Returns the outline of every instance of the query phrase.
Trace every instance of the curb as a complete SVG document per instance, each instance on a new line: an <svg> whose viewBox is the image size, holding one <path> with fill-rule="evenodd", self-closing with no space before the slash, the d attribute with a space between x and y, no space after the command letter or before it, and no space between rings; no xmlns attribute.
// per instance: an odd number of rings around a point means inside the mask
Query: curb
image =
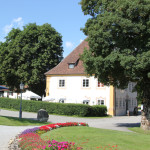
<svg viewBox="0 0 150 150"><path fill-rule="evenodd" d="M20 133L16 135L15 138L11 139L10 140L8 144L8 150L21 150L18 146L18 137Z"/></svg>

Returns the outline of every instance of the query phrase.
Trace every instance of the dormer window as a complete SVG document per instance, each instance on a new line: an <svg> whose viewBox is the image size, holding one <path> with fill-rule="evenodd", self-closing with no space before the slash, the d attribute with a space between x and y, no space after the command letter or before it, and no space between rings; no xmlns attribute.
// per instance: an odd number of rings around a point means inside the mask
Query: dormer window
<svg viewBox="0 0 150 150"><path fill-rule="evenodd" d="M69 69L73 69L75 66L75 64L74 63L70 63L69 65Z"/></svg>

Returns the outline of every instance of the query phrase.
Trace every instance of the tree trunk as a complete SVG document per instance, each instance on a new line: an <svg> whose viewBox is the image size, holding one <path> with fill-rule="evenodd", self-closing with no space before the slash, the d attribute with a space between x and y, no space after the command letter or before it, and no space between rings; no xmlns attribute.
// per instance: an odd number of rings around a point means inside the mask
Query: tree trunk
<svg viewBox="0 0 150 150"><path fill-rule="evenodd" d="M143 82L144 84L141 89L143 100L142 100L144 105L143 106L143 110L141 112L141 117L142 115L141 122L141 128L145 130L150 130L150 83L148 79L146 82Z"/></svg>
<svg viewBox="0 0 150 150"><path fill-rule="evenodd" d="M141 112L141 117L142 115L141 122L141 128L144 130L150 130L150 106L146 112L146 110L142 111Z"/></svg>

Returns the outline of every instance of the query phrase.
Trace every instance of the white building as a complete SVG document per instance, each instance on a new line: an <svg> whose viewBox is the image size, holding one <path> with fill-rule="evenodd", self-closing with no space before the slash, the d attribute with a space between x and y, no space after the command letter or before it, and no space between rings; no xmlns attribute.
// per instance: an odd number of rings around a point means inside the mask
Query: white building
<svg viewBox="0 0 150 150"><path fill-rule="evenodd" d="M14 91L10 91L9 89L2 89L4 90L0 90L0 97L5 97L12 98L16 99L21 98L21 94ZM22 94L22 99L25 100L37 100L41 99L41 96L38 95L31 91L27 90L25 90Z"/></svg>
<svg viewBox="0 0 150 150"><path fill-rule="evenodd" d="M55 67L46 73L45 72L46 78L46 96L50 96L48 97L53 100L53 102L75 103L94 105L106 105L108 110L108 114L113 115L125 115L127 111L128 110L132 112L133 112L135 106L137 106L137 102L136 97L137 96L136 92L132 93L131 91L133 87L133 83L129 83L129 88L125 90L119 90L112 86L105 86L97 80L94 76L90 77L85 73L82 61L79 58L81 53L82 54L85 47L89 49L88 44L86 41L84 41L73 51L60 63Z"/></svg>

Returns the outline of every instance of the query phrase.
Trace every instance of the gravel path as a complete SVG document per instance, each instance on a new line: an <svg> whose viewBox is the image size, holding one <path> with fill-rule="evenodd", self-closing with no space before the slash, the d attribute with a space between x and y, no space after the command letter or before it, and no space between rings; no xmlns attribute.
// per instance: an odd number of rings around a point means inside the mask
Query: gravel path
<svg viewBox="0 0 150 150"><path fill-rule="evenodd" d="M84 122L88 123L90 127L100 128L107 129L123 131L130 132L132 131L128 130L128 127L136 127L140 125L141 117L142 116L122 116L109 118L97 119L84 118L70 117L53 115L49 115L49 122L53 123L62 122L60 123L67 122ZM22 126L24 127L18 126L20 127L12 126L0 126L0 150L8 150L8 143L10 139L15 137L18 133L28 128L33 128L30 126ZM19 112L17 111L13 111L3 110L3 108L0 112L0 116L10 116L17 117L19 116ZM22 115L23 118L37 119L37 114L35 113L23 112Z"/></svg>

